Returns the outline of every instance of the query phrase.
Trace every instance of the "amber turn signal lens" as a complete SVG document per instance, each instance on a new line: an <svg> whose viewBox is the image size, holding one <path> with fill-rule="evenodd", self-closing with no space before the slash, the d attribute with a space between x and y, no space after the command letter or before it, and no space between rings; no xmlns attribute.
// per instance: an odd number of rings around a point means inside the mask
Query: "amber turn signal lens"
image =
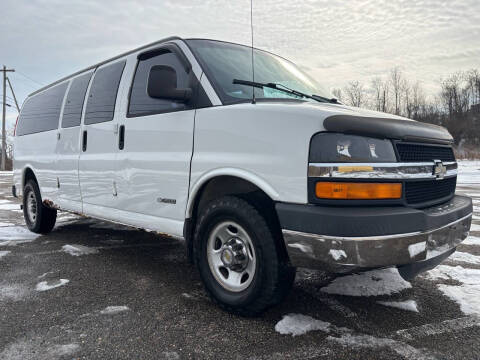
<svg viewBox="0 0 480 360"><path fill-rule="evenodd" d="M402 187L401 183L359 183L337 182L317 182L316 185L315 192L317 197L323 199L355 199L359 200L362 199L366 200L373 199L400 199L402 195Z"/></svg>

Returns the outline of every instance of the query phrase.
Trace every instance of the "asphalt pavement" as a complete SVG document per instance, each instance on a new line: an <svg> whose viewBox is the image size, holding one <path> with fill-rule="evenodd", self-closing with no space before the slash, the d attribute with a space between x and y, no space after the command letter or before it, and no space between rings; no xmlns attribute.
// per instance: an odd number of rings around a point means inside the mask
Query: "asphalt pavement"
<svg viewBox="0 0 480 360"><path fill-rule="evenodd" d="M196 269L187 262L183 242L148 232L87 218L61 213L54 231L46 236L35 236L26 230L18 202L10 193L11 180L9 174L2 174L0 180L0 359L318 359L480 359L480 320L475 309L457 301L440 289L459 287L463 281L454 278L421 276L406 284L395 278L370 275L368 287L358 289L373 292L373 296L346 296L324 291L335 279L326 273L299 269L294 287L285 302L257 318L241 318L222 311L206 295ZM480 270L480 263L474 263L480 256L480 244L460 245L458 251L472 255L467 262L447 260L447 266ZM473 236L480 237L480 213L480 185L460 185L457 192L472 195L476 202ZM472 284L472 296L478 295L478 284ZM358 285L364 278L353 278Z"/></svg>

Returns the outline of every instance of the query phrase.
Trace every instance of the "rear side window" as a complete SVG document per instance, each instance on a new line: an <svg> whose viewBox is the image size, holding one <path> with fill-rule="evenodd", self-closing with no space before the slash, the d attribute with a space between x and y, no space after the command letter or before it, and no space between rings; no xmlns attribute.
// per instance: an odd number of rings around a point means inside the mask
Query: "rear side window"
<svg viewBox="0 0 480 360"><path fill-rule="evenodd" d="M152 98L147 94L147 83L150 71L153 66L160 65L167 65L175 69L177 77L177 88L184 88L191 87L191 78L190 74L186 72L185 68L175 54L171 52L166 52L159 55L139 61L136 71L131 90L128 114L129 117L143 116L147 115L191 109L191 104L180 103L172 100Z"/></svg>
<svg viewBox="0 0 480 360"><path fill-rule="evenodd" d="M116 99L119 85L126 61L121 61L101 68L96 71L90 90L85 115L85 124L92 124L110 121L113 119Z"/></svg>
<svg viewBox="0 0 480 360"><path fill-rule="evenodd" d="M48 89L27 99L22 108L19 118L16 134L19 136L46 131L57 129L62 105L68 83L65 82Z"/></svg>
<svg viewBox="0 0 480 360"><path fill-rule="evenodd" d="M64 108L62 119L62 128L74 127L80 125L83 106L86 92L93 72L90 72L74 79L69 89L66 101Z"/></svg>

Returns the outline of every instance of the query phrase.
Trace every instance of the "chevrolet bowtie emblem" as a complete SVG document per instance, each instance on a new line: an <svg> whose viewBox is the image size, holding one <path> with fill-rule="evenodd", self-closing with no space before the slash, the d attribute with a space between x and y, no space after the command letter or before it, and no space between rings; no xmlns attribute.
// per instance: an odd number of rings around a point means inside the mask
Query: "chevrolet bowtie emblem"
<svg viewBox="0 0 480 360"><path fill-rule="evenodd" d="M437 179L443 179L447 172L447 167L444 165L443 164L441 160L434 160L435 165L434 166L433 170L433 174L436 178Z"/></svg>

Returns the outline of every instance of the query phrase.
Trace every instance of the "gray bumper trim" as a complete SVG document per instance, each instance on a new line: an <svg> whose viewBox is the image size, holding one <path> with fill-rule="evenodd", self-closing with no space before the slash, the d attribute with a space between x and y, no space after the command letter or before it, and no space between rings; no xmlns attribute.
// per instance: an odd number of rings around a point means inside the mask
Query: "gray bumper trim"
<svg viewBox="0 0 480 360"><path fill-rule="evenodd" d="M436 229L420 232L378 236L352 237L337 237L306 233L284 229L282 230L287 251L293 266L312 268L321 268L335 272L346 272L364 268L371 268L410 264L439 256L460 244L468 235L472 217L472 213Z"/></svg>

